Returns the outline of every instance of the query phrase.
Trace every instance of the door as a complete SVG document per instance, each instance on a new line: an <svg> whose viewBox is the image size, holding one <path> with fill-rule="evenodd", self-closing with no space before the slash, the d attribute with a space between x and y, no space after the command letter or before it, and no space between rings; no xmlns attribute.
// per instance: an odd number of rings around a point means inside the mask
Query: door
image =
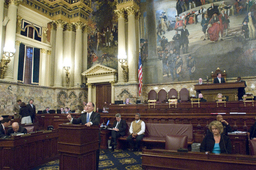
<svg viewBox="0 0 256 170"><path fill-rule="evenodd" d="M106 107L105 101L107 104L107 106L110 102L111 104L111 84L109 83L107 84L97 84L96 87L96 106L99 110L100 113L105 105Z"/></svg>

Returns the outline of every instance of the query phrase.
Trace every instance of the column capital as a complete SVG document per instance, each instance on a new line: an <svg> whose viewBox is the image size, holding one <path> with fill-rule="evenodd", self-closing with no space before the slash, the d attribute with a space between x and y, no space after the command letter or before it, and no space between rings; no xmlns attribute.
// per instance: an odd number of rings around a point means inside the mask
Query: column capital
<svg viewBox="0 0 256 170"><path fill-rule="evenodd" d="M65 27L67 31L73 31L74 29L74 24L72 23L67 23Z"/></svg>
<svg viewBox="0 0 256 170"><path fill-rule="evenodd" d="M125 13L123 12L125 12L124 8L121 9L113 11L118 15L118 18L125 18Z"/></svg>
<svg viewBox="0 0 256 170"><path fill-rule="evenodd" d="M15 43L15 45L19 46L21 42L16 40Z"/></svg>
<svg viewBox="0 0 256 170"><path fill-rule="evenodd" d="M140 18L141 14L142 13L138 10L136 13L135 18L136 20Z"/></svg>
<svg viewBox="0 0 256 170"><path fill-rule="evenodd" d="M57 27L59 27L64 28L64 27L67 23L64 21L60 19L56 21L53 21L56 23Z"/></svg>
<svg viewBox="0 0 256 170"><path fill-rule="evenodd" d="M85 25L86 24L80 21L75 23L74 24L74 25L77 31L77 29L82 29Z"/></svg>
<svg viewBox="0 0 256 170"><path fill-rule="evenodd" d="M88 29L88 26L86 24L82 29L83 33L87 33Z"/></svg>
<svg viewBox="0 0 256 170"><path fill-rule="evenodd" d="M131 15L135 15L138 10L138 9L133 6L129 6L131 7L127 7L126 9L128 16Z"/></svg>
<svg viewBox="0 0 256 170"><path fill-rule="evenodd" d="M40 52L44 54L48 53L47 52L47 50L42 48L41 48Z"/></svg>
<svg viewBox="0 0 256 170"><path fill-rule="evenodd" d="M18 6L22 1L23 0L9 0L9 4Z"/></svg>
<svg viewBox="0 0 256 170"><path fill-rule="evenodd" d="M53 22L50 22L51 29L55 30L56 28L56 24L53 20Z"/></svg>
<svg viewBox="0 0 256 170"><path fill-rule="evenodd" d="M47 55L51 55L51 50L47 50Z"/></svg>

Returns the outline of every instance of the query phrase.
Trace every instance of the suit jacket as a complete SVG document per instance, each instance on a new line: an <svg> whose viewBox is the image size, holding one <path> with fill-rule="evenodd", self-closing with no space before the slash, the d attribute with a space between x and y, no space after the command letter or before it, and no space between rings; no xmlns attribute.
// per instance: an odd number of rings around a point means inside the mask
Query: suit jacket
<svg viewBox="0 0 256 170"><path fill-rule="evenodd" d="M23 134L27 133L27 132L26 128L19 126L19 128L18 132L21 133L25 133ZM9 128L7 132L8 137L9 136L13 133L14 133L13 129L11 128Z"/></svg>
<svg viewBox="0 0 256 170"><path fill-rule="evenodd" d="M219 81L217 77L214 79L214 83L219 83ZM221 77L221 83L225 83L225 79Z"/></svg>
<svg viewBox="0 0 256 170"><path fill-rule="evenodd" d="M119 129L119 132L121 136L125 136L126 132L127 125L125 120L121 119L120 123L118 124L117 129ZM115 121L113 125L113 128L115 128L117 123L117 121Z"/></svg>
<svg viewBox="0 0 256 170"><path fill-rule="evenodd" d="M100 114L96 112L93 111L90 117L90 120L88 120L94 124L92 125L99 125L100 123ZM74 118L72 121L73 124L84 124L82 125L86 124L87 120L86 122L87 117L87 113L82 113L80 117L76 119Z"/></svg>
<svg viewBox="0 0 256 170"><path fill-rule="evenodd" d="M5 132L3 128L3 126L4 125L0 124L0 138L4 137L5 136L6 136Z"/></svg>
<svg viewBox="0 0 256 170"><path fill-rule="evenodd" d="M42 113L46 114L44 113L50 113L48 110L48 112L45 110L44 109Z"/></svg>
<svg viewBox="0 0 256 170"><path fill-rule="evenodd" d="M14 118L17 119L15 118L20 118L21 117L19 113L20 111L20 105L16 103L13 108L13 112L16 112L16 114L14 114Z"/></svg>
<svg viewBox="0 0 256 170"><path fill-rule="evenodd" d="M33 109L29 103L27 106L29 114L31 117L32 120L34 118L36 113L36 109L35 105L33 105ZM33 120L32 121L33 123Z"/></svg>

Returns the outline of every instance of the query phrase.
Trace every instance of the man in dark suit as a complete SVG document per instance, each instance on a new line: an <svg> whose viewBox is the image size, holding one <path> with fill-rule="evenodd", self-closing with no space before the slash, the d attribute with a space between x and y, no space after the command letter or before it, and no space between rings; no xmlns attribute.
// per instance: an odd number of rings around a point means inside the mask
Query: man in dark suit
<svg viewBox="0 0 256 170"><path fill-rule="evenodd" d="M243 96L245 95L245 88L243 87L239 88L238 89L238 100L243 100ZM247 87L246 82L242 80L241 81L241 77L237 77L237 82L244 82L245 86L246 87Z"/></svg>
<svg viewBox="0 0 256 170"><path fill-rule="evenodd" d="M0 138L5 137L3 136L7 136L7 132L6 128L11 124L11 120L9 118L5 118L1 121L0 130Z"/></svg>
<svg viewBox="0 0 256 170"><path fill-rule="evenodd" d="M214 79L214 83L225 83L225 79L221 77L221 73L217 73L217 77Z"/></svg>
<svg viewBox="0 0 256 170"><path fill-rule="evenodd" d="M85 105L84 110L79 118L76 119L71 117L71 114L68 114L67 118L69 119L71 123L76 124L81 124L89 127L92 126L98 126L100 123L100 114L96 112L92 111L94 110L94 104L92 102L88 102L86 106ZM99 148L96 153L96 170L98 169L99 161ZM99 132L99 146L100 144L100 130ZM99 147L100 149L100 146Z"/></svg>
<svg viewBox="0 0 256 170"><path fill-rule="evenodd" d="M23 134L27 133L27 132L26 128L19 126L19 124L17 122L13 122L12 124L12 128L9 128L7 132L8 137L9 136L13 134L20 133L25 133Z"/></svg>
<svg viewBox="0 0 256 170"><path fill-rule="evenodd" d="M120 137L121 136L125 136L126 128L127 127L126 122L125 120L121 119L121 115L118 113L114 116L116 117L116 121L114 122L112 131L111 132L111 140L112 150L114 151L115 148L117 144L116 139Z"/></svg>
<svg viewBox="0 0 256 170"><path fill-rule="evenodd" d="M74 118L72 118L71 114L68 114L67 118L69 119L71 123L76 124L80 124L88 126L95 125L99 125L100 123L100 114L93 111L94 109L94 104L91 102L90 102L84 107L84 111L82 111L82 113L80 117L76 119Z"/></svg>
<svg viewBox="0 0 256 170"><path fill-rule="evenodd" d="M31 116L31 120L33 124L35 118L36 112L36 108L34 104L32 103L34 102L33 99L30 99L29 104L27 106L29 114Z"/></svg>
<svg viewBox="0 0 256 170"><path fill-rule="evenodd" d="M227 121L223 119L223 116L221 115L217 115L216 117L217 121L220 121L222 123L223 127L223 134L228 135L228 132L233 132L232 128L231 127Z"/></svg>
<svg viewBox="0 0 256 170"><path fill-rule="evenodd" d="M45 107L47 108L43 111L44 114L51 113L49 111L49 107Z"/></svg>

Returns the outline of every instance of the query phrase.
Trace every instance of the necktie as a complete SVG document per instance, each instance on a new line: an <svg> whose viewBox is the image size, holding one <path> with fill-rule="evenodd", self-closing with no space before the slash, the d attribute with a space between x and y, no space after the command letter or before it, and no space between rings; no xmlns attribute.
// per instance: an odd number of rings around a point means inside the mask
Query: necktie
<svg viewBox="0 0 256 170"><path fill-rule="evenodd" d="M89 121L89 113L87 113L87 124Z"/></svg>

